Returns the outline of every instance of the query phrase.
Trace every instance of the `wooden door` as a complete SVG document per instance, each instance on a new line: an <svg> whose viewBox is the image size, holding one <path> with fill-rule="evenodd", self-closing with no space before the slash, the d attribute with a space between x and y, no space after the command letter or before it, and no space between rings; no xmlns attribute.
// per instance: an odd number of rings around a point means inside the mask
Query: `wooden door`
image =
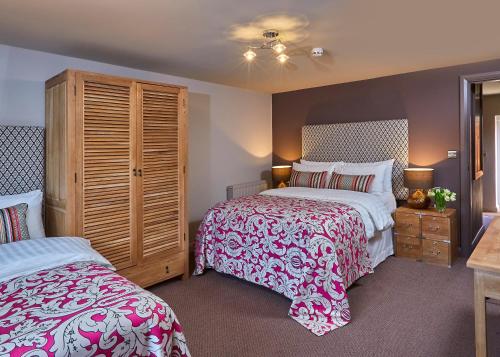
<svg viewBox="0 0 500 357"><path fill-rule="evenodd" d="M470 127L471 148L470 157L471 161L469 165L471 173L471 199L472 203L471 212L471 231L472 235L470 238L469 247L475 245L483 232L483 157L482 112L482 83L473 83L471 86L471 114L470 118L471 122Z"/></svg>
<svg viewBox="0 0 500 357"><path fill-rule="evenodd" d="M184 160L183 137L184 133L180 111L180 89L178 88L139 83L137 87L137 116L143 120L138 120L138 173L139 177L138 192L139 205L138 220L139 244L139 255L145 261L154 256L165 256L183 249L184 196Z"/></svg>
<svg viewBox="0 0 500 357"><path fill-rule="evenodd" d="M81 171L76 173L78 205L79 229L83 236L91 240L92 246L107 258L118 270L135 265L137 260L136 193L136 178L132 175L136 164L136 129L135 82L125 79L110 78L106 76L86 73L77 73L76 82L77 134L79 166Z"/></svg>

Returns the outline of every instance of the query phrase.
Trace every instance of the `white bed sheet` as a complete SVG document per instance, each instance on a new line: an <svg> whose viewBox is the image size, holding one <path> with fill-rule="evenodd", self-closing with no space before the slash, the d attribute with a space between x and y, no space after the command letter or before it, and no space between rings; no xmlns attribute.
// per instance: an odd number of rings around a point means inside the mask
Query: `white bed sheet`
<svg viewBox="0 0 500 357"><path fill-rule="evenodd" d="M391 192L386 192L382 193L373 193L373 195L377 196L382 202L389 212L392 213L396 211L397 205L396 199L393 193Z"/></svg>
<svg viewBox="0 0 500 357"><path fill-rule="evenodd" d="M368 242L367 248L372 264L372 268L374 268L384 261L390 256L394 254L393 238L392 229L393 228L389 228L383 231L377 231L374 236Z"/></svg>
<svg viewBox="0 0 500 357"><path fill-rule="evenodd" d="M27 275L42 270L54 268L63 265L78 262L94 262L115 270L111 263L90 247L90 241L83 238L75 237L54 237L50 238L24 240L0 245L0 282L6 281L20 276Z"/></svg>
<svg viewBox="0 0 500 357"><path fill-rule="evenodd" d="M351 206L358 211L365 226L366 234L368 239L372 238L377 231L382 231L393 226L394 222L391 215L392 212L387 207L387 199L383 200L381 196L369 193L351 191L345 190L323 189L300 187L289 187L285 188L267 190L259 193L265 195L301 198L322 201L328 201L346 204Z"/></svg>

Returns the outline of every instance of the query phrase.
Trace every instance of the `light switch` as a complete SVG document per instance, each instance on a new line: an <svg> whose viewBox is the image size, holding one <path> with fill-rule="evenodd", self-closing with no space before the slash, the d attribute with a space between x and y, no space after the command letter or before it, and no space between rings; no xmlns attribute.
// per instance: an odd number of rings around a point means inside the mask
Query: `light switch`
<svg viewBox="0 0 500 357"><path fill-rule="evenodd" d="M456 159L457 157L457 151L455 150L448 150L448 159Z"/></svg>

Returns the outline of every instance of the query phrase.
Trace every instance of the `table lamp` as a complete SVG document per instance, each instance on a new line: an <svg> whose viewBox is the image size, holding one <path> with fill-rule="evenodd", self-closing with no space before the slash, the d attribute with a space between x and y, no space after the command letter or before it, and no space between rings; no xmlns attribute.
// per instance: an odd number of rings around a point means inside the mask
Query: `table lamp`
<svg viewBox="0 0 500 357"><path fill-rule="evenodd" d="M430 168L408 168L404 170L404 186L410 190L409 196L407 200L409 208L424 209L428 207L430 203L430 199L427 194L427 189L433 188L434 182L433 173L434 169Z"/></svg>
<svg viewBox="0 0 500 357"><path fill-rule="evenodd" d="M291 165L281 165L277 166L273 166L272 169L272 177L274 182L279 184L276 187L281 188L287 187L286 182L290 180L289 179L291 174L291 169L292 169Z"/></svg>

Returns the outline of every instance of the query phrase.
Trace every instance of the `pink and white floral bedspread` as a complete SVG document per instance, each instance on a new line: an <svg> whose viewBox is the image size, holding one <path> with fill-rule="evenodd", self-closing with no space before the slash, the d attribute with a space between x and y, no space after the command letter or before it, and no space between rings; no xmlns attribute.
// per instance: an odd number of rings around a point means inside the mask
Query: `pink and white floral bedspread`
<svg viewBox="0 0 500 357"><path fill-rule="evenodd" d="M181 327L170 307L162 300L101 265L87 262L70 264L24 276L0 283L0 356L171 356L190 356Z"/></svg>
<svg viewBox="0 0 500 357"><path fill-rule="evenodd" d="M291 299L292 303L289 313L291 317L318 336L347 324L351 318L346 290L354 281L372 271L367 249L367 240L364 225L359 213L350 206L340 203L285 197L255 195L219 203L207 212L198 232L196 246L196 266L194 274L199 276L207 267L269 288Z"/></svg>

